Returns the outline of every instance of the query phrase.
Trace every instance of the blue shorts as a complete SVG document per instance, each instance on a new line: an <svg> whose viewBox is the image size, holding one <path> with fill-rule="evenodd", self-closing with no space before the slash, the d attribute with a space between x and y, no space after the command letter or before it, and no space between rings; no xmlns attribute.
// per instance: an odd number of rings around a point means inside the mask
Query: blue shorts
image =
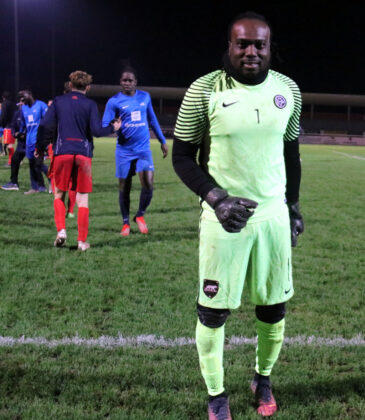
<svg viewBox="0 0 365 420"><path fill-rule="evenodd" d="M152 152L149 150L136 153L130 152L126 153L122 151L117 147L115 152L116 174L115 176L118 178L126 179L130 171L132 162L135 161L136 165L135 169L137 173L144 171L154 171L154 168L152 156Z"/></svg>

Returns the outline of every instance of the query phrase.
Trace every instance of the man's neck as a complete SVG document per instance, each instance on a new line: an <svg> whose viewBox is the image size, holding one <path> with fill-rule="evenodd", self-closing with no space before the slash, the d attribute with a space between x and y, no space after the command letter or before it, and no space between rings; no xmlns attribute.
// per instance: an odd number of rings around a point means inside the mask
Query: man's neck
<svg viewBox="0 0 365 420"><path fill-rule="evenodd" d="M86 94L87 89L86 91L86 89L84 90L73 89L70 91L74 92L83 93L81 94Z"/></svg>
<svg viewBox="0 0 365 420"><path fill-rule="evenodd" d="M121 89L121 93L127 96L130 96L131 97L135 95L136 91L137 90L135 90L131 92L123 92Z"/></svg>

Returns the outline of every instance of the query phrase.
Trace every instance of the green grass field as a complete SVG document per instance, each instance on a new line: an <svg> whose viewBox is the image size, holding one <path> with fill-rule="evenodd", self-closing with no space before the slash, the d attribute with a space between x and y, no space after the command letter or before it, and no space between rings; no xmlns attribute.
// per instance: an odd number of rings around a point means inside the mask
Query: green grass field
<svg viewBox="0 0 365 420"><path fill-rule="evenodd" d="M170 156L163 161L157 141L151 141L156 168L154 197L146 218L151 233L146 236L139 234L133 225L131 237L121 238L117 183L114 177L114 139L99 139L96 144L93 166L94 191L90 196L90 226L88 239L93 247L86 253L76 251L77 228L75 219L67 220L68 239L66 249L53 248L56 231L54 226L52 198L49 194L23 195L29 187L29 170L26 161L20 170L20 192L0 192L0 295L0 419L206 419L206 390L200 373L195 345L174 339L193 338L196 323L195 302L197 288L199 207L197 197L180 182L172 169ZM279 406L276 419L365 419L365 375L364 312L365 222L364 214L365 190L365 148L357 147L303 145L301 149L303 175L300 201L306 228L293 254L295 295L287 306L286 336L296 340L294 344L286 343L272 375L274 390ZM244 299L242 307L233 313L226 325L227 345L225 356L226 388L231 400L231 409L235 420L257 418L249 388L255 357L255 344L234 345L231 336L255 338L254 307ZM10 171L3 167L7 159L3 156L0 160L0 183L9 181ZM135 178L132 193L132 212L138 208L139 182ZM73 344L62 344L61 339L74 338ZM122 336L129 339L129 344L122 347ZM20 339L12 346L12 339ZM35 339L28 345L26 339Z"/></svg>

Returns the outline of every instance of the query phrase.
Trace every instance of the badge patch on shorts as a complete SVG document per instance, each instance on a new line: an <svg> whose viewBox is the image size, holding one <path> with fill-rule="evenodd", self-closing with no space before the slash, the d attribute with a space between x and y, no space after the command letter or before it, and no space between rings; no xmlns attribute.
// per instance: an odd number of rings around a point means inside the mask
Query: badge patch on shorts
<svg viewBox="0 0 365 420"><path fill-rule="evenodd" d="M207 297L211 299L217 295L219 288L219 282L214 280L204 279L203 290L203 291Z"/></svg>
<svg viewBox="0 0 365 420"><path fill-rule="evenodd" d="M276 106L280 109L282 109L287 105L287 101L285 97L281 95L276 95L274 98L274 102Z"/></svg>

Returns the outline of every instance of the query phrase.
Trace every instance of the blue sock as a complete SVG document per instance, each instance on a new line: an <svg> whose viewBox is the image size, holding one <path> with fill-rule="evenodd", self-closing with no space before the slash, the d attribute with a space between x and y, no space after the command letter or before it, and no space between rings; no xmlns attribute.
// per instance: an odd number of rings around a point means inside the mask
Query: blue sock
<svg viewBox="0 0 365 420"><path fill-rule="evenodd" d="M147 189L143 188L141 189L140 198L139 207L136 217L140 217L143 216L146 210L152 199L153 191L153 189Z"/></svg>
<svg viewBox="0 0 365 420"><path fill-rule="evenodd" d="M130 198L129 193L127 194L122 191L119 191L119 201L120 209L123 219L123 224L129 224Z"/></svg>

